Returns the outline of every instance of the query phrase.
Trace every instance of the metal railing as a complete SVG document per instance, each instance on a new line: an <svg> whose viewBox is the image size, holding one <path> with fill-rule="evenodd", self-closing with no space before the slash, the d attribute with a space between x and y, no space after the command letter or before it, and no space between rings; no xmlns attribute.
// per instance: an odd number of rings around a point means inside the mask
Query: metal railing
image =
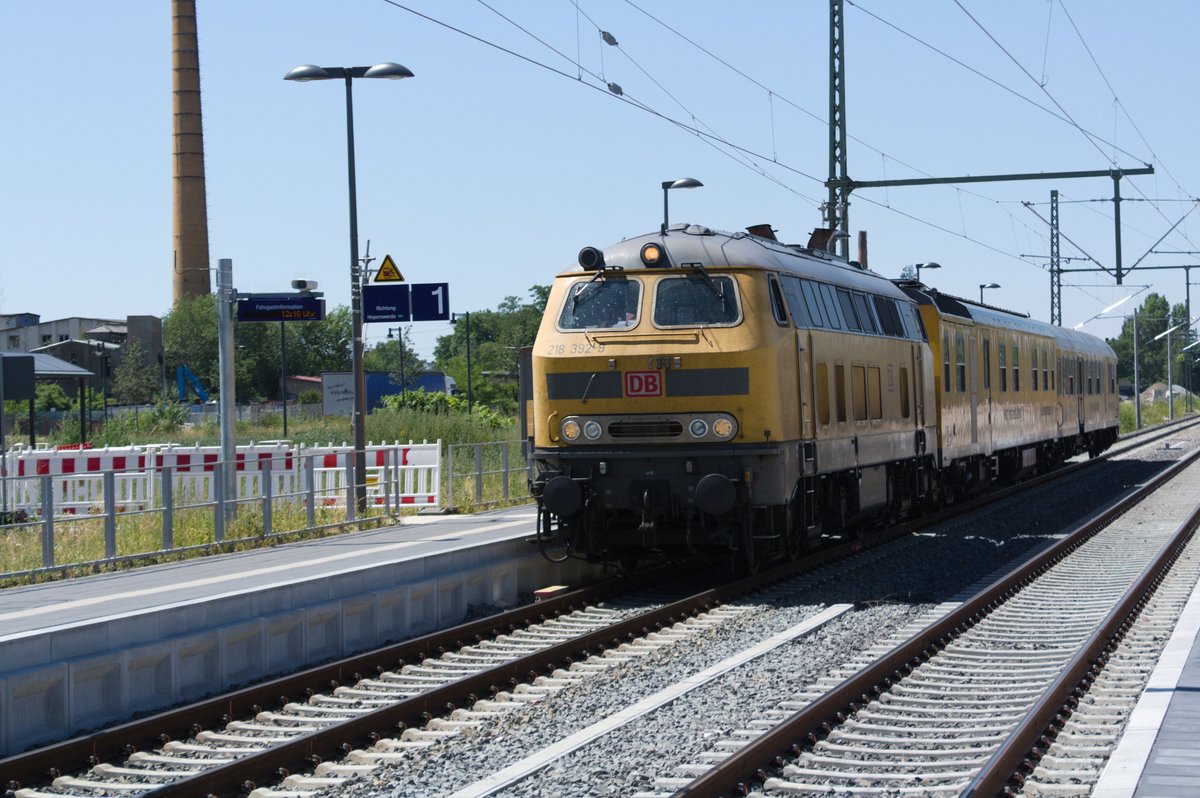
<svg viewBox="0 0 1200 798"><path fill-rule="evenodd" d="M528 445L526 441L502 441L496 442L447 445L445 475L446 508L453 511L466 507L487 507L528 501Z"/></svg>
<svg viewBox="0 0 1200 798"><path fill-rule="evenodd" d="M77 566L90 566L288 535L372 519L389 519L405 508L438 506L440 498L440 447L439 443L369 447L367 472L361 477L368 501L365 513L356 508L355 491L359 479L348 449L289 449L282 451L240 453L236 461L223 461L187 446L132 456L97 450L79 452L79 460L103 462L107 469L63 472L77 465L51 460L48 455L68 454L43 450L9 453L10 461L25 453L27 470L11 468L1 487L4 501L0 529L0 579Z"/></svg>

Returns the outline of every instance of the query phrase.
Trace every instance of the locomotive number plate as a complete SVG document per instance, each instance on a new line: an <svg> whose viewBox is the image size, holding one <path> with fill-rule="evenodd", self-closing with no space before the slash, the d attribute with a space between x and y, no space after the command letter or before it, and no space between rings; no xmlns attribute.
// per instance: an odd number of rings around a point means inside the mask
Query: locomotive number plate
<svg viewBox="0 0 1200 798"><path fill-rule="evenodd" d="M661 371L636 371L624 373L624 388L626 397L641 396L663 396L663 383Z"/></svg>

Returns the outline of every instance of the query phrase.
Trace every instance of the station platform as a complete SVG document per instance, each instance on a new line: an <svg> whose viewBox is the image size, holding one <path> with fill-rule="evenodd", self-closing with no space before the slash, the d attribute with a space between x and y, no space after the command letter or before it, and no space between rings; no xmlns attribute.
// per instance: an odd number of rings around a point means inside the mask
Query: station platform
<svg viewBox="0 0 1200 798"><path fill-rule="evenodd" d="M576 584L602 572L577 560L552 565L527 540L536 532L532 506L472 515L405 516L401 525L277 546L0 590L0 757L266 678L458 624L474 605L508 605L548 584Z"/></svg>
<svg viewBox="0 0 1200 798"><path fill-rule="evenodd" d="M1200 636L1200 585L1196 585L1130 717L1124 732L1091 794L1092 798L1197 798L1200 794Z"/></svg>

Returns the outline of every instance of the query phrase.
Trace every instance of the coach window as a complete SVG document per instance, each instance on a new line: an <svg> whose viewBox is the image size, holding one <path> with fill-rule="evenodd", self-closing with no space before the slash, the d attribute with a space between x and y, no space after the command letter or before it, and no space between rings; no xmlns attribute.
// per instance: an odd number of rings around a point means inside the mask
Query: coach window
<svg viewBox="0 0 1200 798"><path fill-rule="evenodd" d="M1007 375L1006 354L1007 348L1001 340L997 345L998 359L999 387L1000 392L1007 392Z"/></svg>
<svg viewBox="0 0 1200 798"><path fill-rule="evenodd" d="M882 419L882 413L881 371L879 367L867 367L867 394L868 416L871 419Z"/></svg>
<svg viewBox="0 0 1200 798"><path fill-rule="evenodd" d="M867 420L866 369L862 366L851 366L851 398L853 406L853 417L855 421Z"/></svg>
<svg viewBox="0 0 1200 798"><path fill-rule="evenodd" d="M769 279L769 283L773 314L778 325L785 326L788 324L788 319L781 287L778 280L773 275Z"/></svg>
<svg viewBox="0 0 1200 798"><path fill-rule="evenodd" d="M1019 344L1013 344L1011 347L1012 374L1013 392L1020 392L1019 365Z"/></svg>
<svg viewBox="0 0 1200 798"><path fill-rule="evenodd" d="M985 335L982 339L983 380L983 384L984 390L990 390L991 386L991 371L990 340Z"/></svg>
<svg viewBox="0 0 1200 798"><path fill-rule="evenodd" d="M951 388L950 373L950 341L949 332L944 332L942 345L943 357L943 380L944 392L950 392Z"/></svg>
<svg viewBox="0 0 1200 798"><path fill-rule="evenodd" d="M908 377L908 369L902 365L899 369L899 385L900 391L901 413L902 417L906 419L910 417L911 410L910 405L910 395Z"/></svg>
<svg viewBox="0 0 1200 798"><path fill-rule="evenodd" d="M966 393L966 367L965 344L964 334L960 332L956 334L955 343L956 383L957 391L961 393Z"/></svg>
<svg viewBox="0 0 1200 798"><path fill-rule="evenodd" d="M816 367L816 390L818 423L822 426L828 426L830 421L828 371L826 363L820 361Z"/></svg>
<svg viewBox="0 0 1200 798"><path fill-rule="evenodd" d="M836 294L842 314L845 319L848 329L861 332L863 328L861 323L858 318L850 292L844 289L836 289Z"/></svg>
<svg viewBox="0 0 1200 798"><path fill-rule="evenodd" d="M1032 390L1035 392L1039 390L1038 377L1038 352L1037 347L1031 347L1031 364Z"/></svg>
<svg viewBox="0 0 1200 798"><path fill-rule="evenodd" d="M840 423L845 423L847 419L845 388L845 367L841 364L836 364L834 372L835 387L835 399L837 414L837 421Z"/></svg>
<svg viewBox="0 0 1200 798"><path fill-rule="evenodd" d="M1042 354L1042 388L1044 392L1050 390L1049 381L1048 354L1047 350L1043 349Z"/></svg>
<svg viewBox="0 0 1200 798"><path fill-rule="evenodd" d="M1108 371L1110 394L1116 394L1115 375L1115 370L1113 364L1109 363L1108 366Z"/></svg>

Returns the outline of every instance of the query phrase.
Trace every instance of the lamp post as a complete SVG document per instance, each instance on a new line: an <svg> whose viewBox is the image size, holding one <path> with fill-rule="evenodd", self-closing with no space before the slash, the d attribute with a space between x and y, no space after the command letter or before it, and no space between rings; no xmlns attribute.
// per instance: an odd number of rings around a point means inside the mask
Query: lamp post
<svg viewBox="0 0 1200 798"><path fill-rule="evenodd" d="M395 333L399 333L398 339L399 343L399 369L402 391L402 399L406 400L407 388L407 384L405 374L405 360L404 331L401 326L396 328L389 328L387 335L388 339L392 339L397 337Z"/></svg>
<svg viewBox="0 0 1200 798"><path fill-rule="evenodd" d="M1152 340L1156 341L1166 337L1167 363L1167 384L1168 416L1169 420L1174 420L1173 367L1173 358L1171 352L1171 334L1185 324L1180 323L1173 326L1169 326L1167 330L1157 336ZM1172 315L1169 311L1167 318L1167 324L1170 325L1172 320Z"/></svg>
<svg viewBox="0 0 1200 798"><path fill-rule="evenodd" d="M103 403L103 418L106 423L109 417L108 400L108 382L110 355L107 351L107 345L102 341L96 341L96 347L97 355L100 364L101 384Z"/></svg>
<svg viewBox="0 0 1200 798"><path fill-rule="evenodd" d="M979 285L980 293L980 303L983 304L984 302L984 289L993 289L1001 287L999 284L992 282L994 283L982 284Z"/></svg>
<svg viewBox="0 0 1200 798"><path fill-rule="evenodd" d="M352 326L352 365L354 389L354 405L352 416L354 447L355 502L359 513L366 510L366 474L365 436L366 396L363 363L363 324L361 272L358 245L353 119L352 82L353 78L374 78L399 79L413 77L413 73L405 67L396 63L386 62L370 67L323 67L312 65L297 66L285 75L283 79L300 82L341 78L345 80L346 103L349 203L351 302Z"/></svg>
<svg viewBox="0 0 1200 798"><path fill-rule="evenodd" d="M939 269L941 268L940 264L933 262L926 262L924 263L918 263L914 265L916 275L916 279L919 283L921 279L920 273L922 269Z"/></svg>
<svg viewBox="0 0 1200 798"><path fill-rule="evenodd" d="M467 394L468 414L470 415L472 411L472 386L471 363L471 349L470 312L451 314L451 324L456 324L460 317L465 320L466 354L467 382Z"/></svg>
<svg viewBox="0 0 1200 798"><path fill-rule="evenodd" d="M664 196L664 216L660 234L664 236L667 234L668 220L668 194L669 190L702 187L703 183L693 178L684 178L671 181L665 181L661 184Z"/></svg>
<svg viewBox="0 0 1200 798"><path fill-rule="evenodd" d="M287 404L286 369L286 342L285 321L279 321L281 353L280 363L281 365L280 386L282 409L282 435L285 440L287 437Z"/></svg>

